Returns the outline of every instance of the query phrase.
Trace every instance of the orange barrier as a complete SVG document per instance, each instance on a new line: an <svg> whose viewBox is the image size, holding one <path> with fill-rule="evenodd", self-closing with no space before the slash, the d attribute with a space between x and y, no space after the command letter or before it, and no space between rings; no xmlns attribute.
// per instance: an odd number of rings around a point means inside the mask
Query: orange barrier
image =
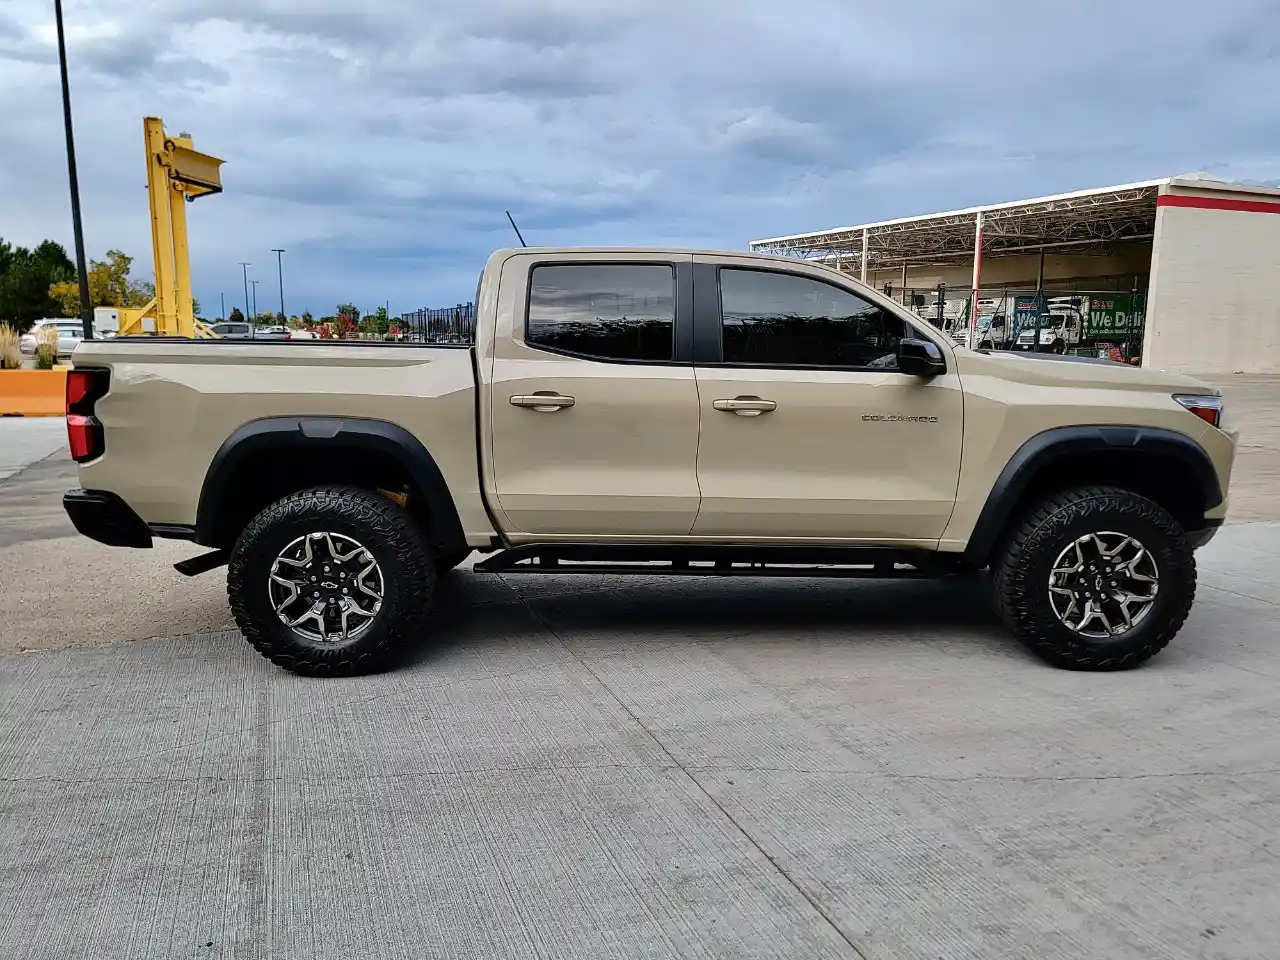
<svg viewBox="0 0 1280 960"><path fill-rule="evenodd" d="M65 410L66 368L57 368L50 370L0 370L0 416L64 416Z"/></svg>

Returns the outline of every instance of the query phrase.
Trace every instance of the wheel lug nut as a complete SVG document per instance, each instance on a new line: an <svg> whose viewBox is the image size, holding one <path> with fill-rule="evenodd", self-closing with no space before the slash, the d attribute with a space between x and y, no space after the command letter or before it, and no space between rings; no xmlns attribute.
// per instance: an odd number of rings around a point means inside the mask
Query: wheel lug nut
<svg viewBox="0 0 1280 960"><path fill-rule="evenodd" d="M313 597L318 598L320 597L320 594L318 590L313 593Z"/></svg>

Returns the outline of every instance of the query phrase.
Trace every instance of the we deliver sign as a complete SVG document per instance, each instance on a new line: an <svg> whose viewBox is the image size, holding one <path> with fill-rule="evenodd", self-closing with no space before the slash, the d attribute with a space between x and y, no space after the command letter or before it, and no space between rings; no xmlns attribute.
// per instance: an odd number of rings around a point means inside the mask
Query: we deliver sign
<svg viewBox="0 0 1280 960"><path fill-rule="evenodd" d="M1126 337L1142 331L1145 318L1145 295L1117 294L1113 296L1090 296L1089 303L1088 328L1091 336L1095 338L1104 338L1117 336Z"/></svg>

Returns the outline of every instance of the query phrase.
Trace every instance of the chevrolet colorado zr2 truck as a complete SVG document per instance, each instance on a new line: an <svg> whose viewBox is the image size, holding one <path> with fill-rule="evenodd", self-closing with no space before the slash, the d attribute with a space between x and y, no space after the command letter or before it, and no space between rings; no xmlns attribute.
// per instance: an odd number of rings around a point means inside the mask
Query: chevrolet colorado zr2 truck
<svg viewBox="0 0 1280 960"><path fill-rule="evenodd" d="M425 631L437 577L480 550L476 572L908 578L967 575L989 568L998 613L1015 637L1052 665L1088 671L1138 666L1169 643L1188 615L1197 581L1194 553L1223 522L1236 441L1216 390L1187 377L1094 360L966 350L876 291L822 265L759 255L635 249L525 249L496 251L481 272L473 344L119 338L78 345L68 377L68 433L82 488L65 494L65 508L80 533L112 546L149 547L155 537L187 539L210 550L177 568L190 575L226 564L230 605L244 637L270 661L301 674L336 675L372 670Z"/></svg>

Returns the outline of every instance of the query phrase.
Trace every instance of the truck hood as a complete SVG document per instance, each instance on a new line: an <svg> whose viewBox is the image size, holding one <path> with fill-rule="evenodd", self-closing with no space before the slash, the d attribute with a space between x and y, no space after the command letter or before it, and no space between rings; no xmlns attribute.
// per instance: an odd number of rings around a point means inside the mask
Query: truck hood
<svg viewBox="0 0 1280 960"><path fill-rule="evenodd" d="M1137 391L1152 391L1219 395L1219 389L1190 376L1087 357L1016 353L1003 351L973 351L958 346L955 353L960 374L993 376L1033 384L1130 389Z"/></svg>

